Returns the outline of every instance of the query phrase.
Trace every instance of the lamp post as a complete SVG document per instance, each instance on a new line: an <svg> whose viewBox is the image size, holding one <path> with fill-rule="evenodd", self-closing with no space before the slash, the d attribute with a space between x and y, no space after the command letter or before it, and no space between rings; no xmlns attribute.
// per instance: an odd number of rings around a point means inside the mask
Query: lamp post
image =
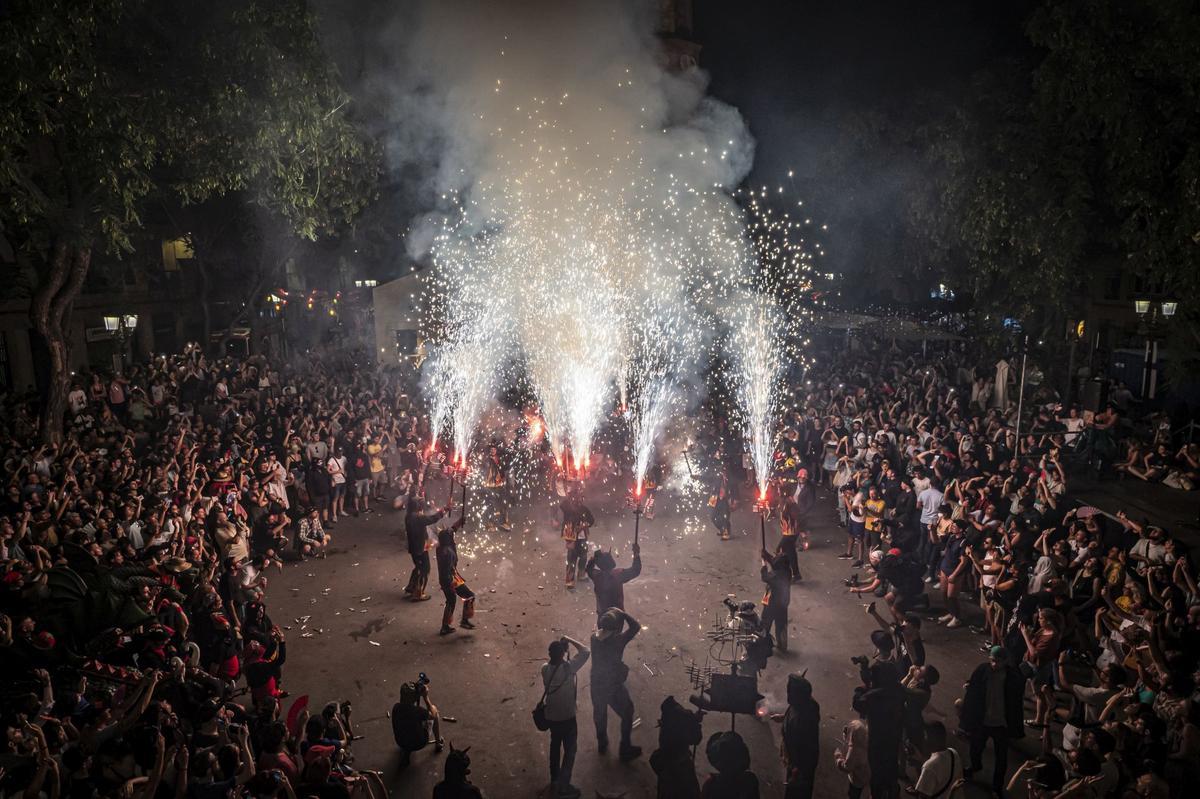
<svg viewBox="0 0 1200 799"><path fill-rule="evenodd" d="M125 350L129 340L136 329L138 324L138 316L133 314L114 316L103 316L104 328L110 333L117 346L117 352L113 354L114 371L118 374L122 373L125 360Z"/></svg>
<svg viewBox="0 0 1200 799"><path fill-rule="evenodd" d="M1158 383L1158 343L1155 336L1161 325L1169 321L1177 313L1179 302L1172 300L1165 300L1154 302L1147 298L1134 299L1134 308L1139 318L1138 332L1146 338L1144 353L1141 387L1141 394L1144 399L1152 400L1156 398ZM1163 322L1159 321L1160 312Z"/></svg>

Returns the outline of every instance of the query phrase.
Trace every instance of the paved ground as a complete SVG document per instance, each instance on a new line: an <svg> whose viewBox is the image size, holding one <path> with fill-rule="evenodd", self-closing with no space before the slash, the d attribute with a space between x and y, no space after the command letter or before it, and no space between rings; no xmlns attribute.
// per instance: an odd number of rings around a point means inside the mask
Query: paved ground
<svg viewBox="0 0 1200 799"><path fill-rule="evenodd" d="M565 633L586 640L594 624L594 597L586 580L572 593L562 587L562 548L544 505L534 514L514 514L519 523L513 533L459 536L473 555L464 559L461 571L478 595L478 630L439 638L440 600L414 605L402 598L411 563L403 550L400 515L390 509L366 518L349 520L335 528L336 550L327 560L290 564L270 582L269 603L276 623L290 625L285 685L295 696L308 692L316 706L334 698L353 701L357 731L367 736L354 745L358 764L383 770L395 797L427 797L441 774L443 760L429 749L416 755L410 768L399 773L387 715L402 682L424 671L432 678L432 696L444 716L456 718L443 732L456 746L471 745L474 780L490 798L534 796L547 782L548 735L536 732L529 715L541 692L536 678L548 642ZM692 691L685 670L690 661L704 662L710 646L703 634L721 612L725 595L760 599L758 518L744 511L734 514L735 539L724 543L714 536L702 498L693 495L679 511L662 507L656 520L642 522L643 575L627 587L626 607L646 628L628 648L629 685L641 721L633 734L646 756L627 766L596 752L585 668L580 679L580 749L574 779L587 796L653 797L655 778L645 759L656 745L658 704L671 693L683 702ZM773 658L760 686L775 712L783 709L786 673L806 668L822 708L821 759L816 796L843 796L845 781L833 765L833 752L850 711L851 693L859 678L849 656L869 653L872 624L859 601L842 587L847 562L834 559L844 542L826 494L813 527L812 549L801 555L805 581L792 592L791 653ZM975 635L929 625L926 634L930 660L943 674L929 711L953 729L953 705L970 670L982 660ZM740 716L736 727L748 740L765 796L781 796L777 724ZM596 496L589 501L599 520L592 539L618 549L619 564L628 564L633 517L615 501ZM729 716L708 715L704 734L729 727ZM701 750L696 765L702 777L710 770ZM616 720L610 716L610 738L617 740Z"/></svg>

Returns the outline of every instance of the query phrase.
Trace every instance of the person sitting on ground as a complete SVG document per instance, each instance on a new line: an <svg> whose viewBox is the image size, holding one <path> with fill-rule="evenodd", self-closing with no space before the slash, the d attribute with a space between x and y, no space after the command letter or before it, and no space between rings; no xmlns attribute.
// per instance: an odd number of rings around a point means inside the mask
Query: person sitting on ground
<svg viewBox="0 0 1200 799"><path fill-rule="evenodd" d="M310 557L317 557L324 558L331 539L330 535L324 531L320 517L320 511L314 506L299 520L297 534L297 545L301 558Z"/></svg>

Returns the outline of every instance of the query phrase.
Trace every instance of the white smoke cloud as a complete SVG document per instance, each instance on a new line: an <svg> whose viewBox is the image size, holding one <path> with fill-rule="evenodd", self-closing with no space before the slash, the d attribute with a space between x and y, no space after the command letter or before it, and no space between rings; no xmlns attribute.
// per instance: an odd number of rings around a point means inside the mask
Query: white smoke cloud
<svg viewBox="0 0 1200 799"><path fill-rule="evenodd" d="M492 351L522 358L549 418L551 439L570 446L582 460L619 372L629 364L639 316L659 314L664 335L704 327L697 317L745 284L750 263L742 213L727 193L747 175L753 161L754 143L738 111L706 95L707 77L698 69L670 72L654 29L658 4L650 0L429 0L412 7L379 29L388 54L366 67L369 102L385 104L395 127L388 132L388 153L396 169L422 174L428 207L413 223L407 243L411 256L433 260L449 348L491 337L510 338ZM500 366L471 359L477 372L441 382L447 385L490 384ZM668 374L641 375L643 391L655 380L682 380L690 353L679 353ZM455 425L475 423L458 415Z"/></svg>

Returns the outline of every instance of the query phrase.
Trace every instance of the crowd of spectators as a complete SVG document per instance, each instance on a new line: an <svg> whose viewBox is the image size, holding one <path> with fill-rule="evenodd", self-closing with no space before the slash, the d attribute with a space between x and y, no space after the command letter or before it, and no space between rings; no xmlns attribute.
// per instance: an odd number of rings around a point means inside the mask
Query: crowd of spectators
<svg viewBox="0 0 1200 799"><path fill-rule="evenodd" d="M386 796L380 775L353 766L353 708L337 700L312 713L286 690L287 635L268 613L270 572L286 560L324 556L344 516L376 513L385 497L410 494L430 430L410 400L411 380L397 373L357 368L353 356L314 354L296 366L251 359L211 358L193 347L108 377L89 375L71 387L64 435L54 443L38 442L36 397L9 396L0 408L5 498L0 505L0 712L6 736L0 796ZM850 796L894 797L906 781L915 796L960 797L966 779L1033 797L1181 796L1199 765L1200 605L1193 566L1179 540L1148 522L1073 502L1068 486L1084 468L1187 488L1196 471L1196 448L1174 446L1159 432L1142 450L1114 404L1093 415L1034 394L1017 435L1016 396L953 349L932 359L882 346L830 357L791 386L775 459L772 495L791 532L808 528L811 486L823 486L846 533L847 584L874 623L870 655L857 659L862 679L836 764L847 776ZM947 725L926 717L933 691L948 691L926 654L921 627L939 623L981 654ZM807 682L792 676L784 739L789 785L811 794L815 754L805 754L820 717ZM700 436L694 452L726 473L713 492L724 504L753 476L739 473L741 443L718 411L711 437ZM719 796L720 785L748 785L743 743L710 741L709 762L726 764L704 786L704 796ZM777 594L798 575L792 543L783 566L769 570ZM686 748L660 744L660 776L679 770ZM1019 767L1007 768L1013 746L1024 747ZM455 768L465 782L465 753L455 752Z"/></svg>
<svg viewBox="0 0 1200 799"><path fill-rule="evenodd" d="M64 435L42 444L37 431L38 397L9 395L0 408L0 439L5 497L0 504L0 711L6 746L0 761L0 796L143 797L331 797L359 795L381 799L387 792L379 775L353 766L353 710L347 701L308 710L306 697L290 697L286 687L287 634L270 615L269 580L283 560L323 556L343 516L372 513L386 485L410 479L420 429L399 376L355 367L354 357L312 355L296 368L252 358L210 358L192 349L133 366L117 376L82 376L69 392Z"/></svg>
<svg viewBox="0 0 1200 799"><path fill-rule="evenodd" d="M991 376L953 348L928 359L884 345L833 356L792 387L791 407L774 457L784 522L809 481L827 486L846 534L847 590L873 601L864 608L877 622L870 658L861 659L863 684L853 700L861 719L848 726L837 764L847 773L852 798L868 786L874 799L897 795L897 777L915 779L911 791L920 796L959 796L961 778L1030 797L1182 796L1200 773L1200 600L1193 563L1179 540L1154 524L1071 501L1069 483L1090 468L1151 480L1189 470L1195 447L1171 448L1161 439L1142 457L1135 443L1124 461L1102 455L1133 436L1114 403L1094 414L1063 406L1048 393L1026 397L1022 433L1018 436L1016 386L997 391ZM939 672L926 660L921 625L942 624L980 653L981 662L957 700L962 751L950 756L944 729L927 725L923 710L936 686ZM1012 775L1007 767L1010 744L1028 734L1041 743ZM991 774L983 774L982 756L989 741L994 749ZM909 763L925 765L908 775Z"/></svg>

